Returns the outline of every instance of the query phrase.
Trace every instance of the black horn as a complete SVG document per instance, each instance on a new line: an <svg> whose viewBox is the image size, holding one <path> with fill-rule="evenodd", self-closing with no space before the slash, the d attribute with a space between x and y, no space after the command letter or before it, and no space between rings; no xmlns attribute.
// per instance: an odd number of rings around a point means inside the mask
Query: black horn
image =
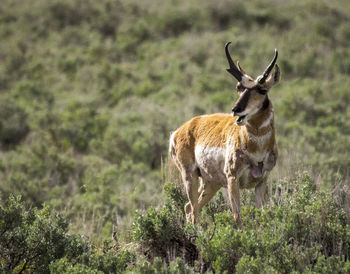
<svg viewBox="0 0 350 274"><path fill-rule="evenodd" d="M259 84L264 84L267 78L271 72L276 62L278 56L278 52L276 48L275 50L275 54L273 59L267 67L263 73L261 78L259 80Z"/></svg>
<svg viewBox="0 0 350 274"><path fill-rule="evenodd" d="M230 67L230 68L226 70L232 75L240 82L242 79L242 74L238 69L232 60L232 59L228 50L228 47L231 42L227 42L225 46L225 51L228 62Z"/></svg>

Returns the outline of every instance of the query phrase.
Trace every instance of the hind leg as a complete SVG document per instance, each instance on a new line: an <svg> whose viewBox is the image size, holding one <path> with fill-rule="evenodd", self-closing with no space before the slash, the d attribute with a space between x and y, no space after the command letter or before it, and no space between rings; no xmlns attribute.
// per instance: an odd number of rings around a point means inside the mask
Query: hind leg
<svg viewBox="0 0 350 274"><path fill-rule="evenodd" d="M199 195L198 190L198 176L197 172L185 170L182 170L182 177L185 188L189 201L185 206L186 219L194 224L196 223L198 216L198 199Z"/></svg>
<svg viewBox="0 0 350 274"><path fill-rule="evenodd" d="M198 196L199 198L202 192L203 192L204 188L203 182L201 177L199 177L200 183L200 185L198 191ZM192 207L190 202L188 202L185 206L185 213L187 214L191 214ZM200 212L201 207L199 207L198 212Z"/></svg>
<svg viewBox="0 0 350 274"><path fill-rule="evenodd" d="M194 160L189 159L189 160L184 157L180 157L181 155L173 156L174 161L177 167L181 174L182 179L185 189L189 201L184 207L184 209L186 216L187 221L190 222L195 223L196 219L196 214L198 206L198 200L199 194L198 183L199 175L197 170L193 170Z"/></svg>
<svg viewBox="0 0 350 274"><path fill-rule="evenodd" d="M200 193L198 205L198 211L199 211L213 198L216 193L221 187L219 184L217 184L203 183L202 191Z"/></svg>

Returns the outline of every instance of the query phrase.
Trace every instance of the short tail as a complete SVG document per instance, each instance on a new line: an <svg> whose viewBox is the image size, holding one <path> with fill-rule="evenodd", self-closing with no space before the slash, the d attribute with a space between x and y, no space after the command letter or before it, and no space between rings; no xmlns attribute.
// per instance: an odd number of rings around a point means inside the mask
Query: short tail
<svg viewBox="0 0 350 274"><path fill-rule="evenodd" d="M176 164L176 153L175 149L176 143L174 137L177 131L173 131L175 132L172 132L170 137L169 140L169 150L167 166L167 174L169 182L170 182L178 187L178 188L183 190L183 186L181 183L181 176L179 172L178 168Z"/></svg>
<svg viewBox="0 0 350 274"><path fill-rule="evenodd" d="M174 131L173 133L172 131L169 141L169 158L173 158L172 159L176 156L175 149L175 142L174 137L176 133L176 131Z"/></svg>

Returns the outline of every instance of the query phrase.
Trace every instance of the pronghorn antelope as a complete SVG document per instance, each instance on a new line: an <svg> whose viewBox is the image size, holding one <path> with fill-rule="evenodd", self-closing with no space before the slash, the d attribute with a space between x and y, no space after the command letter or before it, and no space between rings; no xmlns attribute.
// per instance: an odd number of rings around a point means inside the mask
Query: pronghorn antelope
<svg viewBox="0 0 350 274"><path fill-rule="evenodd" d="M188 222L196 223L200 209L206 205L221 187L227 187L230 201L234 217L238 225L241 225L239 188L255 188L256 206L261 207L264 202L267 176L275 165L278 153L275 139L274 122L274 110L268 96L269 89L280 80L280 70L276 63L278 53L276 49L274 57L263 73L255 79L247 75L237 61L238 69L232 60L228 49L230 42L225 45L225 52L230 68L226 70L237 79L238 83L236 87L239 97L232 109L232 115L219 113L210 115L197 116L188 121L171 134L169 148L169 152L181 174L182 178L189 201L185 206L186 217ZM274 73L270 74L275 66Z"/></svg>

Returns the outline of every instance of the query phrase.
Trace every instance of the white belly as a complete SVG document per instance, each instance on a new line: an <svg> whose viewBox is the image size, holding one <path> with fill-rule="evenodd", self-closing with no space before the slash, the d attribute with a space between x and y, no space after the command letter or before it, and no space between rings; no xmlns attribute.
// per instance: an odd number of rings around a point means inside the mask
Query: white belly
<svg viewBox="0 0 350 274"><path fill-rule="evenodd" d="M214 147L196 146L195 153L196 164L196 168L199 168L201 177L204 182L219 184L224 187L228 186L227 185L227 179L224 170L225 166L226 152L225 148L218 147ZM245 165L247 166L242 167L241 172L238 176L239 176L239 183L241 188L250 188L254 186L261 181L261 178L253 178L250 173L249 165ZM251 163L256 165L260 162L264 161L266 155L266 151L257 151L256 153L252 154L247 153L248 158L251 162Z"/></svg>
<svg viewBox="0 0 350 274"><path fill-rule="evenodd" d="M196 163L200 171L202 178L204 182L212 182L217 184L226 185L226 177L224 171L225 161L225 157L226 149L219 147L214 147L196 146L195 153Z"/></svg>

